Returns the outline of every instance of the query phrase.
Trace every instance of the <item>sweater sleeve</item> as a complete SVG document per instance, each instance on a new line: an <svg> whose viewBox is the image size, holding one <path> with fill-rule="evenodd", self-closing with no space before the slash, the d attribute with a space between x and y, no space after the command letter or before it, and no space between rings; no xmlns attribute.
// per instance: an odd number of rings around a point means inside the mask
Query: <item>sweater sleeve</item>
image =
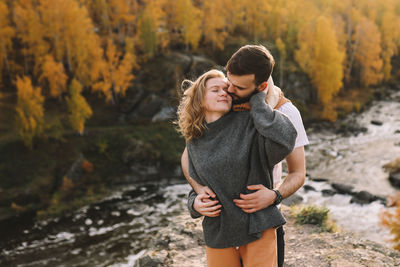
<svg viewBox="0 0 400 267"><path fill-rule="evenodd" d="M265 92L260 92L251 97L250 101L251 109L250 113L253 119L254 125L259 134L264 137L265 152L267 155L269 166L271 167L283 160L293 149L297 135L297 131L288 117L280 111L274 110L267 104L265 102Z"/></svg>
<svg viewBox="0 0 400 267"><path fill-rule="evenodd" d="M201 217L202 215L195 210L193 206L196 196L197 198L197 193L193 190L192 190L189 192L187 206L190 214L193 219L195 219Z"/></svg>

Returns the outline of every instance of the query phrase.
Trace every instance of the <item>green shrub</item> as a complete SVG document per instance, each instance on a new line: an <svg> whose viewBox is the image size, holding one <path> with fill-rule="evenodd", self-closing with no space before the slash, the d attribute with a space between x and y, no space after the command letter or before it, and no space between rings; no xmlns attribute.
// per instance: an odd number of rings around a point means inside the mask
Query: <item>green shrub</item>
<svg viewBox="0 0 400 267"><path fill-rule="evenodd" d="M295 222L302 225L305 224L309 224L316 225L320 227L321 231L325 231L330 232L336 231L336 226L333 222L329 220L329 210L325 207L320 207L313 205L302 207L293 207L292 212L295 218Z"/></svg>

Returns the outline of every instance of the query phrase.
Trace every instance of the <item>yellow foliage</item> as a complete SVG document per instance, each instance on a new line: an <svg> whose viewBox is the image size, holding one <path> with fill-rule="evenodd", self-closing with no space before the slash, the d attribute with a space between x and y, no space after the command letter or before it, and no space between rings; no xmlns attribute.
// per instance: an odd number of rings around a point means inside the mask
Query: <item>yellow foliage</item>
<svg viewBox="0 0 400 267"><path fill-rule="evenodd" d="M324 118L334 121L336 117L335 111L331 108L332 104L332 100L342 86L343 70L343 65L342 63L345 55L343 51L340 52L338 42L331 22L328 18L321 16L316 20L315 24L310 24L299 32L298 40L300 47L296 52L295 56L296 60L302 69L307 73L318 92L319 100L324 109L323 114L322 112Z"/></svg>
<svg viewBox="0 0 400 267"><path fill-rule="evenodd" d="M199 43L201 36L202 36L201 27L202 18L203 14L201 10L194 6L191 0L175 0L174 3L174 11L175 21L178 29L182 32L181 36L183 40L186 45L191 45L193 49L196 49Z"/></svg>
<svg viewBox="0 0 400 267"><path fill-rule="evenodd" d="M107 42L107 47L105 55L105 60L103 60L100 71L102 80L98 82L93 86L93 90L101 92L105 95L107 101L111 101L114 105L118 100L118 96L124 96L127 89L131 83L135 76L131 72L133 67L135 66L134 57L127 52L122 60L120 60L121 53L117 51L115 46L109 38Z"/></svg>
<svg viewBox="0 0 400 267"><path fill-rule="evenodd" d="M45 54L47 54L49 49L49 45L44 38L46 30L44 26L41 21L40 15L36 9L35 5L32 0L23 0L14 2L14 22L16 26L16 30L18 38L22 41L24 47L22 50L22 54L26 57L32 57L33 65L33 70L34 74L39 73L39 66L41 66L43 59ZM30 70L25 69L25 73ZM25 63L25 68L27 67Z"/></svg>
<svg viewBox="0 0 400 267"><path fill-rule="evenodd" d="M89 105L81 94L82 88L81 84L77 80L73 79L71 83L69 88L70 92L70 97L67 97L67 102L69 114L69 120L71 125L73 129L77 131L82 135L84 131L84 124L86 120L92 116L92 111Z"/></svg>
<svg viewBox="0 0 400 267"><path fill-rule="evenodd" d="M258 40L267 37L265 18L268 11L270 7L269 1L261 0L254 0L249 2L244 6L245 12L246 24L248 30L252 33L254 41L258 42Z"/></svg>
<svg viewBox="0 0 400 267"><path fill-rule="evenodd" d="M50 55L46 55L45 58L44 63L42 67L42 74L40 78L40 81L47 80L50 90L50 96L54 98L61 97L62 93L66 92L66 83L68 78L64 71L64 66L60 63L55 62L52 56Z"/></svg>
<svg viewBox="0 0 400 267"><path fill-rule="evenodd" d="M357 28L358 45L355 52L355 59L359 64L361 73L360 77L361 83L365 86L374 85L378 83L383 79L383 75L382 70L383 62L381 58L381 40L380 33L376 25L370 20L365 19L361 21Z"/></svg>
<svg viewBox="0 0 400 267"><path fill-rule="evenodd" d="M16 124L21 138L24 142L27 147L32 148L32 142L34 137L39 135L43 132L44 118L44 111L43 106L44 98L41 94L41 88L37 87L33 88L31 81L29 77L24 76L23 78L17 77L16 85L18 92L17 94L18 98L16 109L17 116L16 117Z"/></svg>
<svg viewBox="0 0 400 267"><path fill-rule="evenodd" d="M167 15L165 8L166 4L166 0L144 0L145 7L141 16L139 20L138 25L139 34L144 50L152 57L156 51L160 48L162 49L166 48L169 43L170 39L166 25Z"/></svg>
<svg viewBox="0 0 400 267"><path fill-rule="evenodd" d="M205 41L212 44L213 47L216 47L221 50L224 48L224 42L228 35L227 28L227 17L228 15L226 11L224 0L203 0L203 13L208 15L203 16L203 32L205 37Z"/></svg>

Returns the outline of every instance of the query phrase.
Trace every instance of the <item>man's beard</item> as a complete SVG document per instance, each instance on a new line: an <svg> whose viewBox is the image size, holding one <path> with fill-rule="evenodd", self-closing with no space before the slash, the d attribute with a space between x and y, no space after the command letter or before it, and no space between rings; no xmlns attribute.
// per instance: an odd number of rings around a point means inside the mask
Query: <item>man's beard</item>
<svg viewBox="0 0 400 267"><path fill-rule="evenodd" d="M250 98L257 93L259 92L256 90L254 90L249 96L241 98L235 99L234 98L232 95L233 94L230 94L232 98L232 105L237 105L245 103L250 101Z"/></svg>

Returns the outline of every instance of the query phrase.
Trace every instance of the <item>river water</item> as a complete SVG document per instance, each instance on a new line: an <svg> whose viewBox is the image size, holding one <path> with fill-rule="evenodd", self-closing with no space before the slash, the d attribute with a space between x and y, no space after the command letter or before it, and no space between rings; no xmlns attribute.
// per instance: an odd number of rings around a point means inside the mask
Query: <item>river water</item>
<svg viewBox="0 0 400 267"><path fill-rule="evenodd" d="M156 184L143 184L117 189L115 193L102 201L59 218L38 222L26 223L22 226L10 226L10 231L3 231L0 240L0 266L132 266L137 258L142 254L157 231L174 220L174 216L186 210L186 195L190 188L187 184L160 183ZM330 129L308 129L310 144L306 150L308 175L313 178L324 178L330 181L354 185L354 191L366 190L374 194L384 196L397 192L387 181L388 174L383 171L382 166L400 156L400 134L395 134L395 130L400 130L400 92L396 92L391 100L373 102L372 106L360 114L349 115L345 122L367 128L367 132L356 135L343 136ZM339 227L364 237L391 246L387 241L391 235L380 225L379 215L384 207L379 201L366 205L350 204L350 196L338 194L330 197L323 196L320 191L331 188L329 183L312 181L308 179L305 184L315 187L315 191L307 191L302 188L298 192L303 198L304 203L329 207L332 219L336 220ZM371 124L371 120L378 120L384 123L380 126Z"/></svg>

